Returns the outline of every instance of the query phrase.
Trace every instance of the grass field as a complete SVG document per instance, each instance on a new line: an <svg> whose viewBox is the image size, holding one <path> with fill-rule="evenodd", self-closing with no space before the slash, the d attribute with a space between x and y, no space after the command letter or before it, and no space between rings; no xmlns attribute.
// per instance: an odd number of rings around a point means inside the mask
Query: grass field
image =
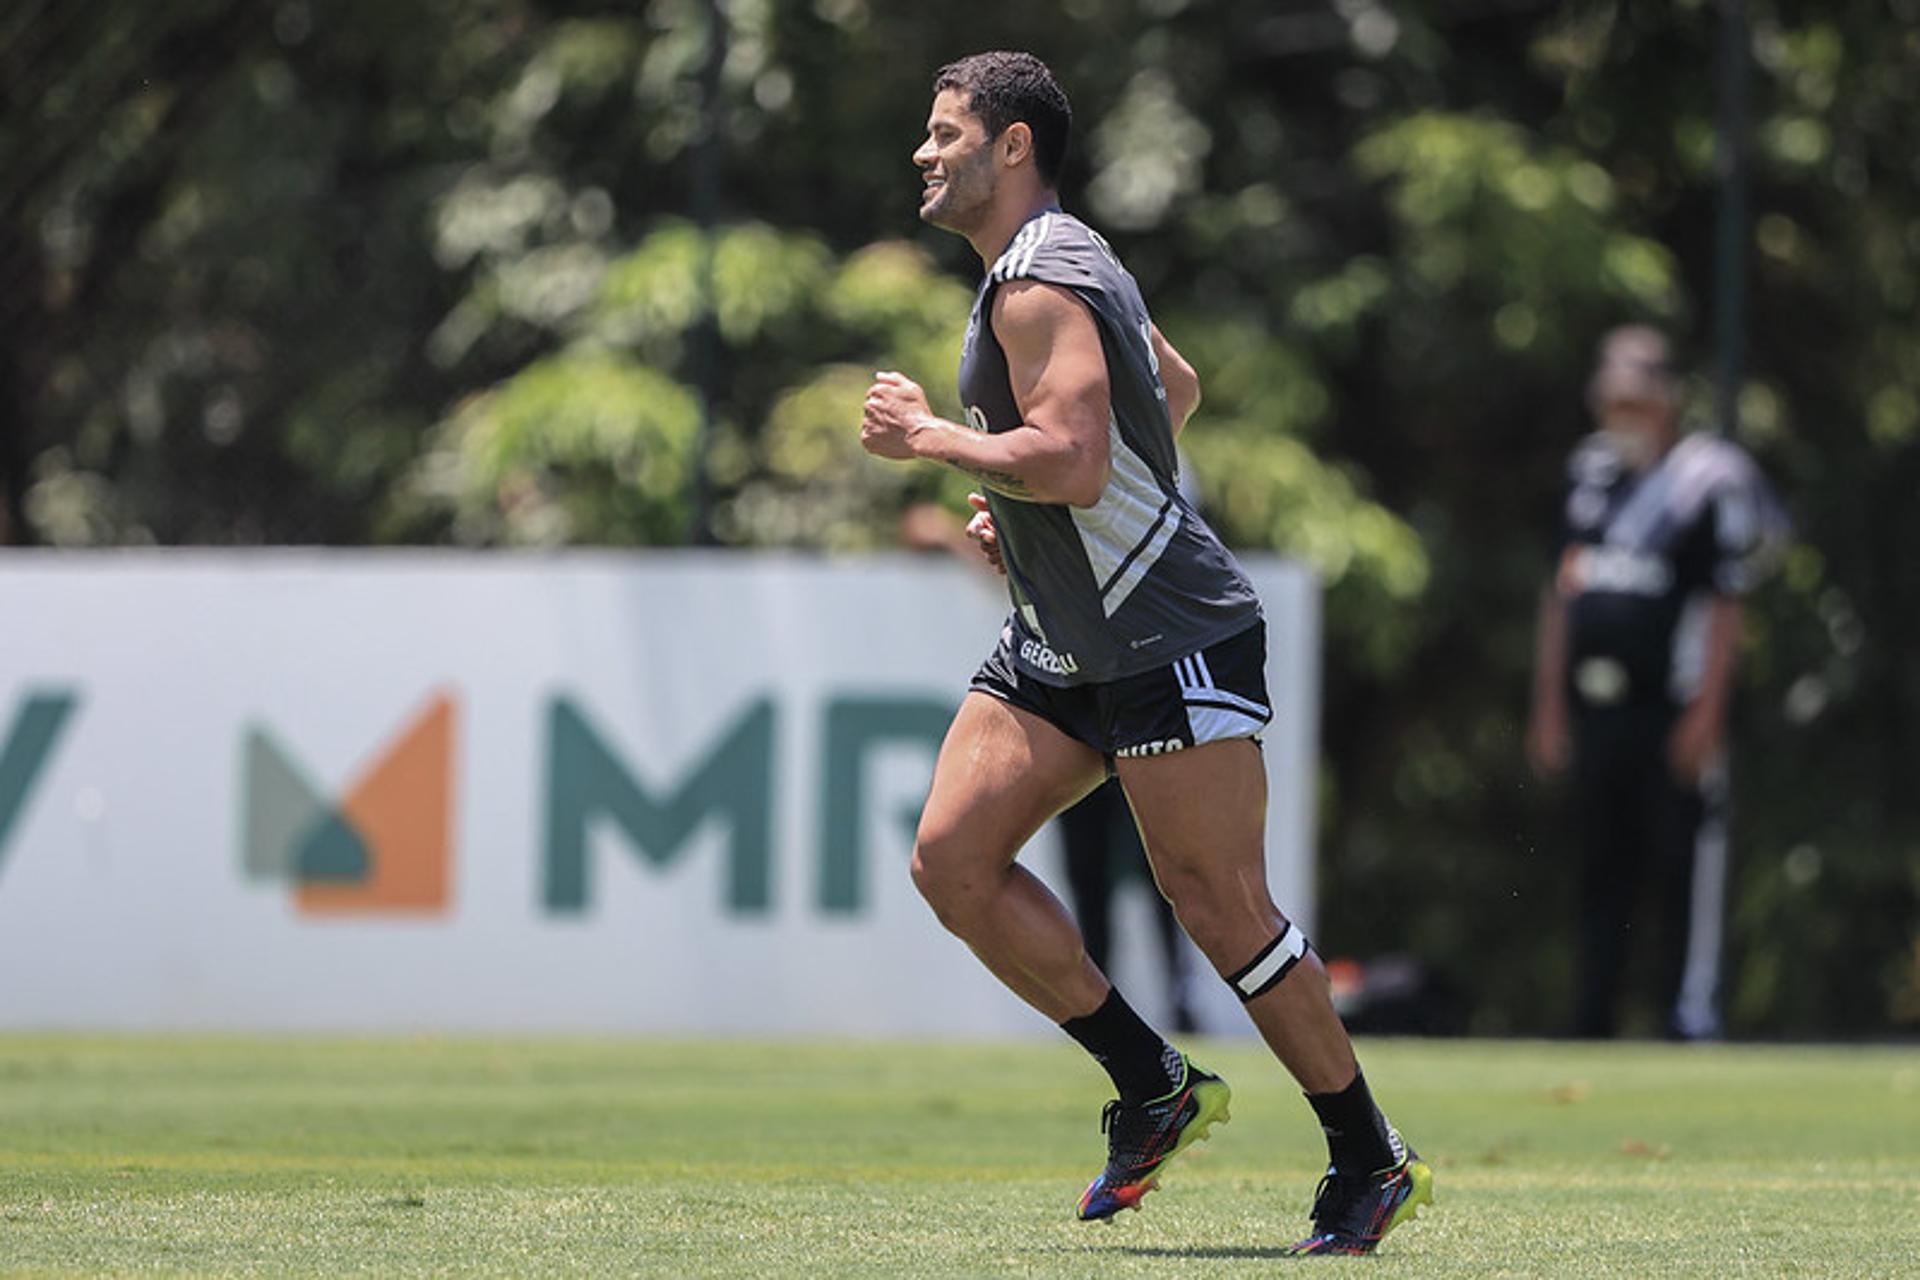
<svg viewBox="0 0 1920 1280"><path fill-rule="evenodd" d="M1234 1120L1178 1165L1142 1211L1105 1226L1072 1221L1077 1193L1101 1161L1102 1077L1065 1042L983 1046L549 1040L0 1036L0 1274L873 1276L1269 1276L1284 1268L1365 1267L1376 1276L1920 1276L1920 1050L1881 1048L1585 1046L1515 1042L1372 1041L1361 1046L1378 1094L1437 1170L1438 1203L1369 1260L1285 1260L1278 1251L1301 1232L1323 1149L1306 1107L1255 1045L1218 1041L1198 1055L1235 1084Z"/></svg>

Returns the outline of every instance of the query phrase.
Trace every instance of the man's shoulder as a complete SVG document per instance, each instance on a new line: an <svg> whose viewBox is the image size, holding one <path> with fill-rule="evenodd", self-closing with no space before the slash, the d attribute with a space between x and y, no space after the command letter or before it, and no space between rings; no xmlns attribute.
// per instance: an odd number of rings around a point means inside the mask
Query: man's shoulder
<svg viewBox="0 0 1920 1280"><path fill-rule="evenodd" d="M1757 467L1749 453L1734 441L1711 431L1698 431L1682 437L1670 452L1668 461L1678 474L1710 483L1751 483L1757 476Z"/></svg>
<svg viewBox="0 0 1920 1280"><path fill-rule="evenodd" d="M1744 447L1714 432L1701 432L1685 437L1670 453L1666 464L1672 468L1672 486L1676 504L1693 513L1713 509L1722 525L1722 534L1736 541L1782 542L1788 536L1789 522L1781 502L1758 462Z"/></svg>
<svg viewBox="0 0 1920 1280"><path fill-rule="evenodd" d="M1023 340L1046 343L1061 324L1073 316L1088 314L1088 303L1066 284L1027 275L1005 282L996 290L991 304L990 325L1003 348Z"/></svg>
<svg viewBox="0 0 1920 1280"><path fill-rule="evenodd" d="M1117 256L1101 235L1072 214L1056 209L1040 213L1021 227L988 274L995 284L1026 278L1074 287L1102 287L1109 271L1121 270Z"/></svg>

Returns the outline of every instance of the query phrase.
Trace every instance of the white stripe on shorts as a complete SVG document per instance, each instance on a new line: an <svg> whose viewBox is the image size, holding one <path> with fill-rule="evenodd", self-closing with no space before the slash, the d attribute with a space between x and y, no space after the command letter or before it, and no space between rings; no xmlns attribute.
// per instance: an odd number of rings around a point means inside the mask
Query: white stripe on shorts
<svg viewBox="0 0 1920 1280"><path fill-rule="evenodd" d="M1196 746L1212 742L1236 738L1257 737L1265 728L1268 717L1257 717L1236 710L1189 705L1187 707L1187 720Z"/></svg>

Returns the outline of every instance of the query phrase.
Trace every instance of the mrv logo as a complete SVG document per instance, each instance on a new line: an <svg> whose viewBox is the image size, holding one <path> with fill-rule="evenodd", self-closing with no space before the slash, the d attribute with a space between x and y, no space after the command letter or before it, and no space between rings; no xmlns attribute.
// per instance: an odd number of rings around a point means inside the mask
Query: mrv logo
<svg viewBox="0 0 1920 1280"><path fill-rule="evenodd" d="M250 879L289 883L301 914L444 913L451 898L456 702L441 693L403 725L337 801L330 800L263 725L250 726L243 744L242 866ZM644 868L664 871L685 858L694 836L711 822L725 830L723 906L737 914L765 913L773 907L778 716L771 698L752 701L673 782L662 784L634 771L577 703L563 696L550 701L545 718L542 903L551 914L578 914L590 905L593 874L589 832L610 825ZM854 913L864 902L866 765L873 752L899 744L937 751L953 708L932 700L840 697L824 705L817 757L821 765L813 904L824 913Z"/></svg>
<svg viewBox="0 0 1920 1280"><path fill-rule="evenodd" d="M638 770L578 702L561 694L546 703L541 754L535 757L532 841L475 823L482 836L537 855L540 903L551 915L576 915L591 907L596 867L590 832L609 833L648 872L665 872L689 858L700 831L720 832L723 909L745 916L770 912L775 904L775 861L781 848L810 851L805 901L823 915L851 915L863 909L868 897L870 765L882 753L902 748L934 758L954 711L951 702L928 696L837 695L826 698L796 763L780 758L781 710L772 696L758 696L686 754L677 770ZM250 721L240 735L237 839L240 873L250 882L281 886L300 916L445 915L452 907L460 838L456 835L463 709L453 693L440 690L372 742L367 757L337 790L318 780L297 725ZM23 697L0 743L0 866L80 700L71 690L36 690ZM815 819L797 838L775 809L782 770L811 766L816 787ZM918 796L896 815L909 833L917 817ZM142 770L148 783L164 786L160 771Z"/></svg>
<svg viewBox="0 0 1920 1280"><path fill-rule="evenodd" d="M671 786L655 787L635 775L574 701L560 696L549 706L543 897L552 913L582 912L591 899L590 825L602 820L614 823L641 864L662 869L679 861L696 830L711 820L726 829L725 906L738 913L762 913L771 909L776 817L774 809L778 716L774 702L765 696L749 704ZM877 751L902 744L936 752L954 711L950 703L929 698L830 697L822 709L814 759L819 762L818 822L812 835L818 858L810 896L818 910L832 915L860 911L865 897L866 764Z"/></svg>

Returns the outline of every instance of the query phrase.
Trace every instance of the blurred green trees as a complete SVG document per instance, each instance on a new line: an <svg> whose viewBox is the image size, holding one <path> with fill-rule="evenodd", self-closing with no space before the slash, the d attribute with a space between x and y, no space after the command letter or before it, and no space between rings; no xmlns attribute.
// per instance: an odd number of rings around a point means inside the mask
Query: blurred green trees
<svg viewBox="0 0 1920 1280"><path fill-rule="evenodd" d="M709 0L421 0L420 4L103 0L84 7L29 1L0 15L0 540L54 543L681 544L701 522L730 546L889 546L904 505L965 492L953 475L869 463L856 444L858 403L874 368L902 368L947 409L976 265L962 243L919 228L912 166L933 67L983 46L1029 47L1055 65L1081 113L1064 198L1109 233L1208 394L1184 442L1212 517L1235 544L1302 556L1327 584L1322 942L1335 951L1413 950L1471 993L1477 1029L1551 1030L1563 995L1571 898L1552 802L1519 761L1532 611L1591 342L1609 323L1651 318L1699 357L1712 340L1714 6L1707 0L1526 3L1069 0L1060 5L881 6L868 0L726 0L724 61L709 99ZM1909 782L1920 715L1920 312L1920 176L1907 135L1920 95L1920 1L1755 0L1751 372L1736 428L1791 497L1803 541L1749 626L1731 1015L1750 1033L1881 1030L1920 1019L1920 805ZM715 227L697 226L706 165L720 200Z"/></svg>

